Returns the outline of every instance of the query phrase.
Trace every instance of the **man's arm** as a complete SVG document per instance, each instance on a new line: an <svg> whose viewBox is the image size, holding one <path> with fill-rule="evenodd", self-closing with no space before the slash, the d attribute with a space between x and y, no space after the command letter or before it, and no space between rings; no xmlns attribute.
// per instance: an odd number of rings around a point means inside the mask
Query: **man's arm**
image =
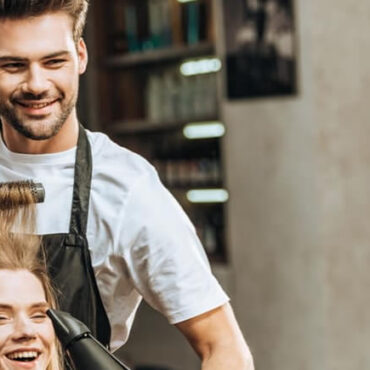
<svg viewBox="0 0 370 370"><path fill-rule="evenodd" d="M202 360L202 370L235 370L254 370L253 360L250 352L237 323L231 307L228 303L220 307L206 313L185 321L176 324L176 327L183 333Z"/></svg>

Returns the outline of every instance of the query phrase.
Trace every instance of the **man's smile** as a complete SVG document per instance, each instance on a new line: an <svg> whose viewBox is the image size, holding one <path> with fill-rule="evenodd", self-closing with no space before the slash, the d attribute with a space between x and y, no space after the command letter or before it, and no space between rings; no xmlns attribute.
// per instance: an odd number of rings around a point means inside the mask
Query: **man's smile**
<svg viewBox="0 0 370 370"><path fill-rule="evenodd" d="M59 99L52 99L54 100L42 101L36 101L20 100L16 100L15 103L26 113L30 115L45 115L51 113L51 109L54 105L55 103L59 101Z"/></svg>

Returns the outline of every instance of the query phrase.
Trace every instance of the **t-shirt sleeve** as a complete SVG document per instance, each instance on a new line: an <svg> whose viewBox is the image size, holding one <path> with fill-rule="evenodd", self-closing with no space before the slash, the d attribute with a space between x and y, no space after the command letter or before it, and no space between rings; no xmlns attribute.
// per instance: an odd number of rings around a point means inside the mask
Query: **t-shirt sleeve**
<svg viewBox="0 0 370 370"><path fill-rule="evenodd" d="M167 317L170 323L174 324L196 316L220 306L228 301L227 296L212 273L204 250L196 234L195 229L185 213L175 199L161 183L156 172L152 170L137 182L131 192L121 219L119 253L123 254L133 285L150 305Z"/></svg>

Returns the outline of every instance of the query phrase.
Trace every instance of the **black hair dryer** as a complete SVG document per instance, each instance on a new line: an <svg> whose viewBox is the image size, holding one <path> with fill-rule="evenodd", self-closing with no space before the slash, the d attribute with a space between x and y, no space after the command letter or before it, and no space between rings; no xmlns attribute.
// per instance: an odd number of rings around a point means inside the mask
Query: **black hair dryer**
<svg viewBox="0 0 370 370"><path fill-rule="evenodd" d="M67 353L76 370L131 370L126 366L113 355L99 342L93 337L90 331L85 324L75 318L68 313L61 311L50 309L46 312L53 324L56 335L61 343L63 348Z"/></svg>

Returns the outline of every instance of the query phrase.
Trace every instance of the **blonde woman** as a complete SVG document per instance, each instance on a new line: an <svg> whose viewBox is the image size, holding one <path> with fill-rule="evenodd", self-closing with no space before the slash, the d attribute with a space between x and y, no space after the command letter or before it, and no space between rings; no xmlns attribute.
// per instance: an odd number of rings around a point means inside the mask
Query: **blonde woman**
<svg viewBox="0 0 370 370"><path fill-rule="evenodd" d="M19 204L33 203L33 195L24 182L8 187L0 187L0 370L19 370L23 369L46 370L62 370L59 347L52 324L45 311L56 306L49 279L46 272L45 265L40 257L40 239L18 231L30 232L34 225L34 211L32 206L19 207ZM15 228L18 232L12 232Z"/></svg>

